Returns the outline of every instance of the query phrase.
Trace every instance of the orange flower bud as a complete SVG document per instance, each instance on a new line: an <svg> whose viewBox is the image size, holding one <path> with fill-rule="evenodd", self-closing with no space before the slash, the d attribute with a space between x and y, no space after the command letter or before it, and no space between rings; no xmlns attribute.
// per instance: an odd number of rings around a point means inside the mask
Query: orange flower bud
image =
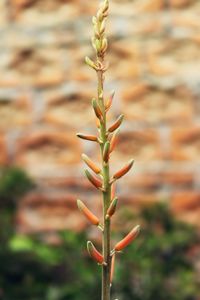
<svg viewBox="0 0 200 300"><path fill-rule="evenodd" d="M97 142L98 140L99 139L95 136L91 135L86 135L79 133L76 134L77 136L78 137L85 140L93 141Z"/></svg>
<svg viewBox="0 0 200 300"><path fill-rule="evenodd" d="M96 119L96 124L97 128L100 128L100 120L98 118L94 118Z"/></svg>
<svg viewBox="0 0 200 300"><path fill-rule="evenodd" d="M95 114L98 119L101 119L102 117L102 112L96 100L97 99L92 99L92 104Z"/></svg>
<svg viewBox="0 0 200 300"><path fill-rule="evenodd" d="M104 162L106 162L107 163L109 159L110 149L110 142L106 142L104 146L103 153L103 158Z"/></svg>
<svg viewBox="0 0 200 300"><path fill-rule="evenodd" d="M82 158L83 160L88 166L91 170L97 174L99 174L101 171L101 169L93 162L92 161L86 154L82 154Z"/></svg>
<svg viewBox="0 0 200 300"><path fill-rule="evenodd" d="M112 284L113 279L114 275L115 263L115 254L113 254L111 261L111 267L110 280L110 284Z"/></svg>
<svg viewBox="0 0 200 300"><path fill-rule="evenodd" d="M88 178L88 179L97 189L102 188L102 183L97 177L93 175L87 170L85 170L86 177Z"/></svg>
<svg viewBox="0 0 200 300"><path fill-rule="evenodd" d="M120 170L113 175L114 180L115 179L118 179L125 175L132 167L134 162L133 158L132 160L129 161L127 165L126 165Z"/></svg>
<svg viewBox="0 0 200 300"><path fill-rule="evenodd" d="M110 142L110 154L114 149L115 148L117 141L117 137L119 132L119 128L112 136Z"/></svg>
<svg viewBox="0 0 200 300"><path fill-rule="evenodd" d="M98 226L100 222L98 218L90 211L82 201L78 199L77 201L77 205L79 209L92 224Z"/></svg>
<svg viewBox="0 0 200 300"><path fill-rule="evenodd" d="M115 213L117 205L118 199L116 196L112 201L107 211L107 218L113 217L111 216Z"/></svg>
<svg viewBox="0 0 200 300"><path fill-rule="evenodd" d="M89 255L94 259L97 263L102 264L104 263L104 260L102 255L95 247L91 241L88 241L87 243L87 247Z"/></svg>
<svg viewBox="0 0 200 300"><path fill-rule="evenodd" d="M113 125L108 129L108 132L112 132L119 128L119 127L121 124L124 118L124 115L120 115Z"/></svg>
<svg viewBox="0 0 200 300"><path fill-rule="evenodd" d="M111 187L111 200L114 199L115 195L116 184L115 186L114 182Z"/></svg>
<svg viewBox="0 0 200 300"><path fill-rule="evenodd" d="M107 111L110 109L110 108L112 104L115 92L116 91L112 91L112 92L105 105L106 112Z"/></svg>
<svg viewBox="0 0 200 300"><path fill-rule="evenodd" d="M140 227L138 224L137 226L133 228L131 232L123 239L115 245L115 248L114 246L115 251L120 251L122 250L132 242L138 235L140 231Z"/></svg>

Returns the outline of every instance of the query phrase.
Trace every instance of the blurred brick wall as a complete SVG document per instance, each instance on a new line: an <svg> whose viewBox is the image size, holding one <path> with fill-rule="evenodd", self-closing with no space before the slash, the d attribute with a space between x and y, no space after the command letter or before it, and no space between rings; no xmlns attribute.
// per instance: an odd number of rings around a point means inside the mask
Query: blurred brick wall
<svg viewBox="0 0 200 300"><path fill-rule="evenodd" d="M38 182L38 188L21 202L17 219L19 230L24 231L50 230L64 227L82 229L86 224L77 211L75 202L77 195L97 211L101 208L100 199L84 178L80 156L82 152L88 153L96 161L99 155L94 144L80 142L74 134L79 131L94 132L94 119L90 103L91 98L96 92L96 76L84 63L84 55L93 55L90 44L91 30L91 17L95 12L99 1L79 0L0 0L0 24L1 28L0 53L0 165L17 165L24 168ZM122 200L133 210L156 201L169 201L171 208L178 217L192 223L200 225L200 87L200 0L111 0L111 15L108 26L110 44L108 57L110 68L107 74L106 88L108 92L115 88L116 95L110 121L120 113L125 113L125 118L117 150L113 156L114 171L132 156L135 160L135 165L131 174L118 184L118 192Z"/></svg>

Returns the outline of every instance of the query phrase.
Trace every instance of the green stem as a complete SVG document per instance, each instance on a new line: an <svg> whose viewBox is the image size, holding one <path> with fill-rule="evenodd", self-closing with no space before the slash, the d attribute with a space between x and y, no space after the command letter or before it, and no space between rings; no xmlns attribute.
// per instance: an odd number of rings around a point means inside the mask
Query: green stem
<svg viewBox="0 0 200 300"><path fill-rule="evenodd" d="M100 123L100 135L102 142L101 146L102 165L103 185L104 189L103 194L103 222L104 230L102 238L103 252L104 260L106 263L106 265L102 265L102 295L101 300L110 300L110 276L111 268L110 245L110 220L106 219L106 213L110 204L111 198L110 176L109 167L109 160L106 164L103 159L103 148L107 141L106 119L106 115L104 101L102 97L103 93L103 72L98 70L98 100L102 110L103 114L103 119ZM103 58L100 59L103 60Z"/></svg>

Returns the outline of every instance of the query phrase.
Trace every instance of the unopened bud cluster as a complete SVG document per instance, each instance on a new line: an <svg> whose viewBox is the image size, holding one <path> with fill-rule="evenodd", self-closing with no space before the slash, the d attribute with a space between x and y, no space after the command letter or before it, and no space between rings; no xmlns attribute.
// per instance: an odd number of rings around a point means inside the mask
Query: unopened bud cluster
<svg viewBox="0 0 200 300"><path fill-rule="evenodd" d="M109 0L104 0L97 13L93 18L94 35L92 39L92 43L96 56L96 62L87 57L85 59L86 63L97 72L98 82L97 97L92 99L92 107L96 118L98 135L94 135L78 133L77 136L82 139L99 144L101 156L101 167L85 154L82 154L82 159L88 168L85 170L85 174L90 183L97 189L102 192L103 200L103 216L102 220L91 211L81 200L77 200L78 207L82 213L91 224L96 226L102 231L103 247L102 253L98 251L91 241L88 241L87 248L90 256L100 265L102 265L102 288L102 299L104 300L110 299L109 295L110 291L110 284L113 278L116 253L121 251L133 241L138 235L140 228L137 224L123 239L116 244L112 250L110 247L110 230L111 220L116 211L118 200L115 194L115 185L116 181L128 173L128 171L132 168L134 161L132 158L125 166L111 176L109 169L110 157L117 144L117 138L119 133L119 129L125 116L120 115L113 124L107 127L107 115L112 105L115 92L113 90L108 97L104 97L104 76L103 74L107 68L104 59L108 44L107 39L105 36L105 29L106 19L108 15L109 4Z"/></svg>

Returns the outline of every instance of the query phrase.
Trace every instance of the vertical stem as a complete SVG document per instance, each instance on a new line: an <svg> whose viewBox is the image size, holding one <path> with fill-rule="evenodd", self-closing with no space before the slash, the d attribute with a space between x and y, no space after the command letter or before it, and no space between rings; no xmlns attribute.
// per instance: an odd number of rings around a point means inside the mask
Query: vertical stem
<svg viewBox="0 0 200 300"><path fill-rule="evenodd" d="M102 265L102 300L110 300L110 276L111 268L110 245L110 220L106 218L106 213L110 203L111 193L110 183L109 162L105 163L103 157L103 152L104 146L107 141L106 119L106 115L104 102L103 97L103 71L98 71L97 75L98 77L98 100L102 110L103 114L103 119L100 123L100 136L102 141L101 148L102 162L103 184L104 189L103 194L103 220L104 230L102 238L103 252L104 260L106 263L106 265ZM103 62L103 58L101 58L101 62Z"/></svg>

